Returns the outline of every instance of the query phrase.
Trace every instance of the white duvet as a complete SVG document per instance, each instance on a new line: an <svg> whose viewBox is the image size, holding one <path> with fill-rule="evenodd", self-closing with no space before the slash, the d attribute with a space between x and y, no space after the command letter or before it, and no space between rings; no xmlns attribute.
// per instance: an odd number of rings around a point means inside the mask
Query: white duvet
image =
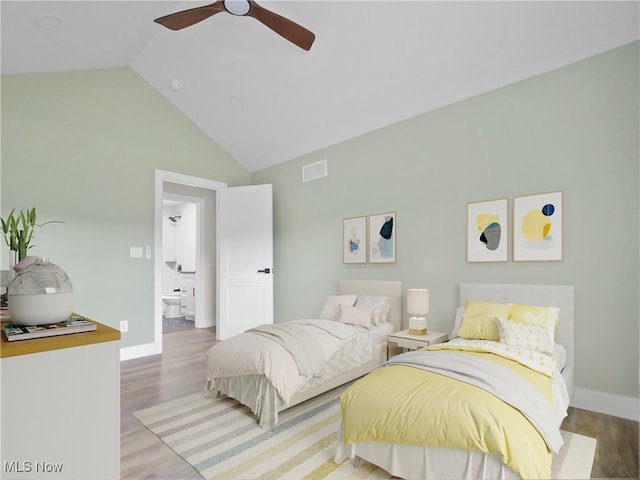
<svg viewBox="0 0 640 480"><path fill-rule="evenodd" d="M261 335L246 332L216 344L207 351L207 361L209 388L214 388L216 378L224 378L248 375L264 375L273 386L285 404L309 381L310 377L300 374L296 362L290 353L276 342ZM368 341L369 333L366 329L331 320L309 319L287 322L279 325L293 324L307 327L321 347L326 361L345 352L353 352L355 348L365 360L371 358L373 351L372 342Z"/></svg>

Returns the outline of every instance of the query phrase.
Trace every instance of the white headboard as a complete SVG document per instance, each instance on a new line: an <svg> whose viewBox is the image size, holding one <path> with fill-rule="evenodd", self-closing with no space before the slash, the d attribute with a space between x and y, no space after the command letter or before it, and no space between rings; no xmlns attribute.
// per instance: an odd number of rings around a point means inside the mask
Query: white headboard
<svg viewBox="0 0 640 480"><path fill-rule="evenodd" d="M394 331L402 330L402 284L398 281L379 281L357 280L339 280L338 285L338 290L339 294L366 294L378 296L386 296L390 298L391 304L391 310L389 314L388 322L394 324Z"/></svg>
<svg viewBox="0 0 640 480"><path fill-rule="evenodd" d="M464 306L465 300L482 300L506 303L521 303L530 305L560 307L560 320L556 330L556 342L564 346L567 353L567 365L563 373L571 396L573 391L574 381L574 287L569 285L526 285L504 284L461 283L459 287L459 306Z"/></svg>

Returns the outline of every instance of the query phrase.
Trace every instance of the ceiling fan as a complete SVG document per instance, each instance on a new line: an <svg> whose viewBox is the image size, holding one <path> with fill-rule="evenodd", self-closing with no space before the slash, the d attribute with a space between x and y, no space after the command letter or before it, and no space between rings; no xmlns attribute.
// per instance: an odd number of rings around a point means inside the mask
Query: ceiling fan
<svg viewBox="0 0 640 480"><path fill-rule="evenodd" d="M226 12L236 16L248 16L256 19L281 36L303 49L309 51L315 39L315 35L310 31L294 22L271 11L259 5L253 0L218 0L211 4L174 13L153 20L171 30L179 30L195 24L211 16L221 12Z"/></svg>

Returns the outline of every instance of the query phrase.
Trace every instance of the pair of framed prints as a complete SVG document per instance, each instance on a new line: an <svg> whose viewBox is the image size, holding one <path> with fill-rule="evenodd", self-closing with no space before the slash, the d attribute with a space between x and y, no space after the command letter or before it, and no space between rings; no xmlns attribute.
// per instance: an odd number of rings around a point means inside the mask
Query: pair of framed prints
<svg viewBox="0 0 640 480"><path fill-rule="evenodd" d="M563 253L563 202L562 191L515 197L513 199L513 226L512 233L513 261L561 261ZM477 202L467 204L467 262L508 262L509 252L508 198L499 199Z"/></svg>
<svg viewBox="0 0 640 480"><path fill-rule="evenodd" d="M355 264L372 263L396 263L396 216L395 212L365 216L348 218L343 219L343 263L348 264Z"/></svg>

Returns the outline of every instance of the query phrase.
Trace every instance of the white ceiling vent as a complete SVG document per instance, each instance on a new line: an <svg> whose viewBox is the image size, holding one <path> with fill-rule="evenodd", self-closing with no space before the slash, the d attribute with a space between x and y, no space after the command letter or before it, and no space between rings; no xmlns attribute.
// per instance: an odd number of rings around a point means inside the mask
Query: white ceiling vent
<svg viewBox="0 0 640 480"><path fill-rule="evenodd" d="M302 167L302 181L305 182L313 180L324 177L328 176L327 167L327 160L326 159L310 164L306 165Z"/></svg>

